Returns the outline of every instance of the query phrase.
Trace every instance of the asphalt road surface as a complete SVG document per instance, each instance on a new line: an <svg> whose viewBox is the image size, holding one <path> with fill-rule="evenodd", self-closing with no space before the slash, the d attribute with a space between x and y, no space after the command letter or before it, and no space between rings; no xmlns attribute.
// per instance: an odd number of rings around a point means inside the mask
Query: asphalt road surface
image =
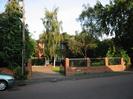
<svg viewBox="0 0 133 99"><path fill-rule="evenodd" d="M96 78L87 79L77 80L70 80L55 82L44 82L33 84L28 85L24 86L17 86L13 88L3 92L0 92L0 99L133 99L133 74L128 74L130 75L124 75L112 77Z"/></svg>

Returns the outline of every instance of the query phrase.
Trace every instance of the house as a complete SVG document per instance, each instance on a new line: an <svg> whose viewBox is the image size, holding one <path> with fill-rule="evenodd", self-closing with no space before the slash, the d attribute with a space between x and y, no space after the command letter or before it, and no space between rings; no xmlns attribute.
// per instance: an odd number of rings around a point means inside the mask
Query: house
<svg viewBox="0 0 133 99"><path fill-rule="evenodd" d="M35 57L38 57L40 59L44 57L44 45L43 41L37 40L37 42L35 52Z"/></svg>

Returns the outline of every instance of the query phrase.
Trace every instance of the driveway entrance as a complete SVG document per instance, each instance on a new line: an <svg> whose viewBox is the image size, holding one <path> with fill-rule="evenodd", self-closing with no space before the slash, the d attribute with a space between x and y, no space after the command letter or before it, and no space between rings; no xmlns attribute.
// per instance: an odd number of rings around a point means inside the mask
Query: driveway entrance
<svg viewBox="0 0 133 99"><path fill-rule="evenodd" d="M52 71L52 68L54 68L50 65L46 66L32 66L32 75L31 79L35 79L48 78L57 78L62 77L64 76L60 74L60 73Z"/></svg>

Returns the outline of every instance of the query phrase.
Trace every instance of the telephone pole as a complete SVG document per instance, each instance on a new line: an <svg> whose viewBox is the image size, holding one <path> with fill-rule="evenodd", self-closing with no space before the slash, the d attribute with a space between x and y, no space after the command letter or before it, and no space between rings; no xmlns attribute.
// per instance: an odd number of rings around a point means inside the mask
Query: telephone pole
<svg viewBox="0 0 133 99"><path fill-rule="evenodd" d="M24 75L25 67L25 55L26 57L25 52L25 18L26 20L25 15L25 7L24 0L16 0L19 4L22 9L22 19L21 17L22 25L22 60L20 61L22 61L21 65L22 63L21 69L22 75ZM8 0L8 4L9 3L13 0Z"/></svg>
<svg viewBox="0 0 133 99"><path fill-rule="evenodd" d="M25 7L24 0L20 0L22 8L22 24L23 22L22 29L22 75L24 75L25 67Z"/></svg>

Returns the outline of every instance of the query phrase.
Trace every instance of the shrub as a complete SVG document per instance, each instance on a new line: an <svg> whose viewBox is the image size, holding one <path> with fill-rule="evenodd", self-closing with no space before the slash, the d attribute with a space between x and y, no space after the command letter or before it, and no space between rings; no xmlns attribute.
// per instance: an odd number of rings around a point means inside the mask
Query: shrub
<svg viewBox="0 0 133 99"><path fill-rule="evenodd" d="M125 62L126 66L130 66L131 64L130 58L126 52L125 50L124 52L123 48L120 52L120 53L123 58Z"/></svg>
<svg viewBox="0 0 133 99"><path fill-rule="evenodd" d="M36 59L32 59L32 65L44 65L45 63L45 58L40 59L38 58Z"/></svg>
<svg viewBox="0 0 133 99"><path fill-rule="evenodd" d="M52 69L54 72L58 72L62 74L64 74L64 67L62 66L54 66L56 67L52 67Z"/></svg>
<svg viewBox="0 0 133 99"><path fill-rule="evenodd" d="M113 47L109 49L106 55L106 56L110 58L113 57L122 57L124 59L126 67L127 66L129 66L131 64L130 59L130 58L125 50L123 49L118 48L117 51L115 47ZM116 60L113 60L113 63L116 63L114 61Z"/></svg>
<svg viewBox="0 0 133 99"><path fill-rule="evenodd" d="M22 70L20 66L15 66L17 67L13 66L9 66L8 68L10 68L13 72L14 70L15 76L15 78L18 80L22 80L27 79L27 76L28 72L26 70L23 75L22 73Z"/></svg>

